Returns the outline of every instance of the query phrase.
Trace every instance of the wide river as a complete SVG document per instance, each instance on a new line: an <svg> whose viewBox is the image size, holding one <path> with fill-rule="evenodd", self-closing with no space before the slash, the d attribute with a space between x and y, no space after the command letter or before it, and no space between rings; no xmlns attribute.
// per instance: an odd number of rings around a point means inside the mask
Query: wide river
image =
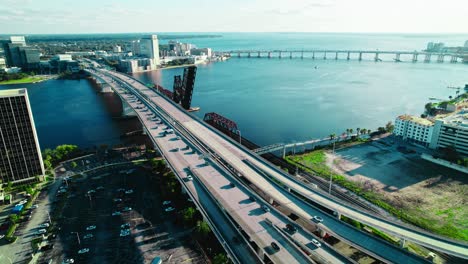
<svg viewBox="0 0 468 264"><path fill-rule="evenodd" d="M420 114L430 97L446 99L455 95L455 90L446 88L450 86L464 86L468 81L468 64L410 62L410 57L401 57L403 62L395 63L392 56L381 56L382 62L374 62L371 54L359 62L354 56L348 62L343 54L339 60L334 60L334 54L330 54L327 60L309 58L271 58L233 58L227 61L198 66L192 105L201 107L201 112L195 113L201 117L208 112L216 112L236 121L243 136L261 145L283 142L291 142L327 136L331 133L341 133L348 128L362 128L375 129L401 114ZM53 80L37 84L6 86L0 88L27 87L42 148L64 143L71 143L86 147L95 145L119 143L121 131L130 131L122 121L112 118L116 114L109 112L109 98L98 94L86 80L76 81ZM451 45L463 45L468 35L332 34L294 33L229 33L220 38L198 39L187 40L201 47L211 47L217 50L246 49L319 49L420 50L430 41L441 41ZM168 69L166 70L133 74L142 81L161 84L167 88L172 89L173 76L182 73L183 69Z"/></svg>

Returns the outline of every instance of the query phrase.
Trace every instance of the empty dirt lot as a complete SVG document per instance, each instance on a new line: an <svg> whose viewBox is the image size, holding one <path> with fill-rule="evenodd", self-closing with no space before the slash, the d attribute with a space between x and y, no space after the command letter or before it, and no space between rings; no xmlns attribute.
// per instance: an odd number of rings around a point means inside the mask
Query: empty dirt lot
<svg viewBox="0 0 468 264"><path fill-rule="evenodd" d="M400 144L390 137L375 142L367 143L335 151L334 155L330 152L326 152L326 164L337 173L345 176L349 179L358 183L366 189L381 194L384 200L396 207L400 208L412 217L419 218L429 225L435 227L439 232L459 239L468 240L468 175L431 163L420 158L419 149L413 147L417 153L404 153L396 149Z"/></svg>

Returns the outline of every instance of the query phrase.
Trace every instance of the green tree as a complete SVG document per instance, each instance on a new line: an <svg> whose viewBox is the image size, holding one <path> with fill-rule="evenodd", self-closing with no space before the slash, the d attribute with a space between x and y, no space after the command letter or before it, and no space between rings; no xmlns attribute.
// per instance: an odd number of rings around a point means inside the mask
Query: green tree
<svg viewBox="0 0 468 264"><path fill-rule="evenodd" d="M202 236L204 236L208 235L211 231L211 230L207 222L203 221L197 221L196 228L195 227L196 232Z"/></svg>
<svg viewBox="0 0 468 264"><path fill-rule="evenodd" d="M17 223L18 219L19 221L19 216L16 214L12 214L9 216L10 222L14 223L13 224Z"/></svg>
<svg viewBox="0 0 468 264"><path fill-rule="evenodd" d="M386 125L385 128L386 131L390 133L393 132L394 128L394 126L390 120Z"/></svg>
<svg viewBox="0 0 468 264"><path fill-rule="evenodd" d="M70 164L72 168L75 168L79 165L74 161L72 161Z"/></svg>
<svg viewBox="0 0 468 264"><path fill-rule="evenodd" d="M189 223L193 222L196 213L196 209L192 207L187 207L183 212L183 216L184 222Z"/></svg>
<svg viewBox="0 0 468 264"><path fill-rule="evenodd" d="M430 102L425 105L425 109L427 114L431 114L433 109L433 104Z"/></svg>
<svg viewBox="0 0 468 264"><path fill-rule="evenodd" d="M330 141L331 141L336 138L336 134L334 133L333 133L329 135L330 139Z"/></svg>
<svg viewBox="0 0 468 264"><path fill-rule="evenodd" d="M225 255L227 254L221 253L220 253L216 255L215 256L213 259L213 264L226 264L230 263L229 258Z"/></svg>

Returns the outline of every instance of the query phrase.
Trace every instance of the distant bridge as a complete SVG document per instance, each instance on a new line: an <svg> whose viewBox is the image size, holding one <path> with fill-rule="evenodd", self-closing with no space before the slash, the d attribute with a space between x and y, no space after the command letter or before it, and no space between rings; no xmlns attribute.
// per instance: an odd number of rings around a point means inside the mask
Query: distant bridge
<svg viewBox="0 0 468 264"><path fill-rule="evenodd" d="M337 60L341 58L348 60L356 57L359 61L363 60L363 54L373 54L374 61L381 61L380 54L394 54L394 61L401 62L401 55L410 55L409 59L413 62L417 62L422 56L424 62L429 62L435 57L437 62L445 62L445 57L449 57L451 63L455 63L459 61L468 61L468 52L436 52L414 51L388 50L351 50L339 49L335 50L329 49L318 49L316 50L241 50L219 51L215 54L221 54L228 55L232 57L263 58L261 57L272 58L298 58L305 59L303 58L322 59L333 59Z"/></svg>

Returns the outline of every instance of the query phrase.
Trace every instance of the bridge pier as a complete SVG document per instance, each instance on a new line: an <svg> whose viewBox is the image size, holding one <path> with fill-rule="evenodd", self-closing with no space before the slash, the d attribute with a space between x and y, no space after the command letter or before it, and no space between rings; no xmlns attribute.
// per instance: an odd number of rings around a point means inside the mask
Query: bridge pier
<svg viewBox="0 0 468 264"><path fill-rule="evenodd" d="M362 61L362 52L360 52L359 55L358 60L361 61Z"/></svg>
<svg viewBox="0 0 468 264"><path fill-rule="evenodd" d="M236 53L238 54L238 58L242 57L241 56L240 52Z"/></svg>
<svg viewBox="0 0 468 264"><path fill-rule="evenodd" d="M312 59L315 59L315 52L312 52Z"/></svg>
<svg viewBox="0 0 468 264"><path fill-rule="evenodd" d="M350 60L350 52L348 50L347 55L347 60Z"/></svg>
<svg viewBox="0 0 468 264"><path fill-rule="evenodd" d="M401 54L400 53L396 53L395 57L395 61L398 62L402 61L400 60L400 56Z"/></svg>
<svg viewBox="0 0 468 264"><path fill-rule="evenodd" d="M121 99L122 105L122 116L134 116L138 115L136 113L127 102Z"/></svg>
<svg viewBox="0 0 468 264"><path fill-rule="evenodd" d="M268 58L271 58L271 52L268 52Z"/></svg>
<svg viewBox="0 0 468 264"><path fill-rule="evenodd" d="M380 60L379 57L379 53L377 52L376 51L374 59L376 62Z"/></svg>
<svg viewBox="0 0 468 264"><path fill-rule="evenodd" d="M445 55L442 54L438 55L438 57L437 62L440 63L444 62L444 56Z"/></svg>
<svg viewBox="0 0 468 264"><path fill-rule="evenodd" d="M425 57L424 62L430 62L431 60L431 54L426 54Z"/></svg>
<svg viewBox="0 0 468 264"><path fill-rule="evenodd" d="M401 238L399 242L399 246L402 248L404 248L406 245L406 239L402 238Z"/></svg>
<svg viewBox="0 0 468 264"><path fill-rule="evenodd" d="M283 149L282 155L283 159L285 158L286 150L286 144L285 146L284 144Z"/></svg>
<svg viewBox="0 0 468 264"><path fill-rule="evenodd" d="M452 55L451 58L450 62L453 63L457 63L458 59L459 58L455 55Z"/></svg>
<svg viewBox="0 0 468 264"><path fill-rule="evenodd" d="M257 57L260 58L261 58L261 53L259 51Z"/></svg>
<svg viewBox="0 0 468 264"><path fill-rule="evenodd" d="M418 58L418 54L416 53L413 54L413 59L412 60L413 62L417 62Z"/></svg>
<svg viewBox="0 0 468 264"><path fill-rule="evenodd" d="M301 51L301 59L305 58L304 57L304 53L305 52Z"/></svg>
<svg viewBox="0 0 468 264"><path fill-rule="evenodd" d="M251 54L252 53L248 52L248 58L251 58Z"/></svg>
<svg viewBox="0 0 468 264"><path fill-rule="evenodd" d="M283 52L279 51L279 58L282 58L282 53Z"/></svg>
<svg viewBox="0 0 468 264"><path fill-rule="evenodd" d="M335 56L335 60L338 60L338 52L336 52Z"/></svg>
<svg viewBox="0 0 468 264"><path fill-rule="evenodd" d="M327 59L326 54L328 53L324 52L324 56L323 59L326 60Z"/></svg>
<svg viewBox="0 0 468 264"><path fill-rule="evenodd" d="M293 54L294 53L290 52L290 59L294 58L293 57L292 53Z"/></svg>

